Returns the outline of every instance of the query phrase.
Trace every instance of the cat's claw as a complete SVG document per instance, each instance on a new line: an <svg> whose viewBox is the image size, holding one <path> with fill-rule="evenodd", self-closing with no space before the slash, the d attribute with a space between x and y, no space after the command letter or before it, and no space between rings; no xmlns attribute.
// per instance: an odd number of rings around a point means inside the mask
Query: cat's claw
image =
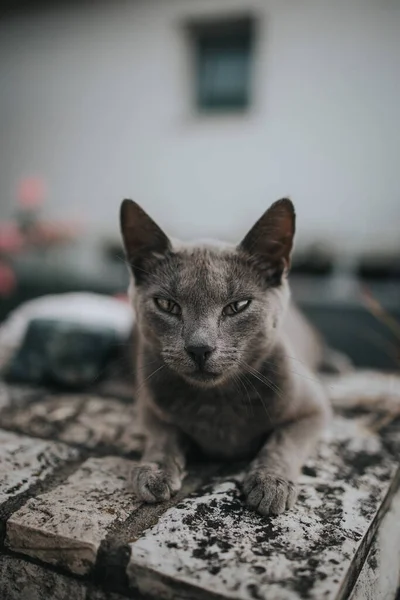
<svg viewBox="0 0 400 600"><path fill-rule="evenodd" d="M292 508L296 500L297 493L296 486L291 482L284 478L271 473L261 468L257 468L249 473L246 477L243 484L243 488L248 506L254 509L262 515L277 515L282 513L286 510Z"/></svg>
<svg viewBox="0 0 400 600"><path fill-rule="evenodd" d="M138 499L147 503L155 503L167 501L181 489L181 477L178 470L172 467L168 468L152 463L148 463L134 467L131 473L131 481L133 492Z"/></svg>

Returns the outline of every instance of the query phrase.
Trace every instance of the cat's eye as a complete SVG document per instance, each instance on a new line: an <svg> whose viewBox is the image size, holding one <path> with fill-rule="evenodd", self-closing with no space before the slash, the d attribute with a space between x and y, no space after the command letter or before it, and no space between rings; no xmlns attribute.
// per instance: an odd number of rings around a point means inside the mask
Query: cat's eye
<svg viewBox="0 0 400 600"><path fill-rule="evenodd" d="M181 308L178 304L173 301L169 299L161 298L154 298L155 303L158 307L158 308L164 312L176 315L180 315L181 313Z"/></svg>
<svg viewBox="0 0 400 600"><path fill-rule="evenodd" d="M224 307L223 311L223 315L226 316L233 316L245 310L250 304L251 300L247 299L249 300L243 300L234 302Z"/></svg>

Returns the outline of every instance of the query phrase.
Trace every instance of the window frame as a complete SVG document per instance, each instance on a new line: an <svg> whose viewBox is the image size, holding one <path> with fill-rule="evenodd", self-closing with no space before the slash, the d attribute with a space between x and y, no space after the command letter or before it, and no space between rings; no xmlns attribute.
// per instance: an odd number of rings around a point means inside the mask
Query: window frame
<svg viewBox="0 0 400 600"><path fill-rule="evenodd" d="M191 74L192 97L197 111L202 114L223 113L236 113L246 112L252 104L253 87L252 83L253 75L255 39L255 18L251 15L238 15L192 20L187 24L192 59ZM208 92L203 88L204 82L201 71L204 67L205 53L211 50L216 52L216 61L219 48L223 52L236 51L243 52L244 58L242 90L239 90L236 94L227 92L224 98L222 92L214 91L214 98L212 90Z"/></svg>

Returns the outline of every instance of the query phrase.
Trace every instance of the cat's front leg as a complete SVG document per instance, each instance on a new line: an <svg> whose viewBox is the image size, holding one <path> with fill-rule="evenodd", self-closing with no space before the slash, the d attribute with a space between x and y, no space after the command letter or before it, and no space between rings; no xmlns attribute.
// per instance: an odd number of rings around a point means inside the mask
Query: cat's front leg
<svg viewBox="0 0 400 600"><path fill-rule="evenodd" d="M148 503L154 503L166 501L179 491L183 481L186 461L178 430L172 426L161 422L156 417L152 417L147 420L147 436L145 448L140 464L132 469L131 480L133 490L138 499Z"/></svg>
<svg viewBox="0 0 400 600"><path fill-rule="evenodd" d="M268 440L252 463L243 483L243 488L246 498L247 504L262 515L277 515L292 507L296 501L297 493L296 483L303 464L314 448L326 421L326 416L322 411L279 426L271 435Z"/></svg>

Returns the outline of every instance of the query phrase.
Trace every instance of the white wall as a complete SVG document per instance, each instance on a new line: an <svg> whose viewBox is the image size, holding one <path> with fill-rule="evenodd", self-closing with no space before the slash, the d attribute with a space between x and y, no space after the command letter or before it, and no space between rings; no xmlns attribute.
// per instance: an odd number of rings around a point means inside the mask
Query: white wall
<svg viewBox="0 0 400 600"><path fill-rule="evenodd" d="M50 186L52 214L72 217L79 215L99 231L117 233L117 210L122 197L134 197L172 234L186 239L195 236L238 238L273 200L288 193L296 203L299 217L299 242L320 238L350 249L399 247L400 209L400 4L397 0L252 0L149 0L120 2L115 0L85 9L73 8L2 22L0 32L0 217L10 214L16 182L25 174L44 174ZM189 75L183 25L186 19L203 13L226 12L247 5L259 16L254 105L246 116L216 117L198 116L191 108Z"/></svg>

